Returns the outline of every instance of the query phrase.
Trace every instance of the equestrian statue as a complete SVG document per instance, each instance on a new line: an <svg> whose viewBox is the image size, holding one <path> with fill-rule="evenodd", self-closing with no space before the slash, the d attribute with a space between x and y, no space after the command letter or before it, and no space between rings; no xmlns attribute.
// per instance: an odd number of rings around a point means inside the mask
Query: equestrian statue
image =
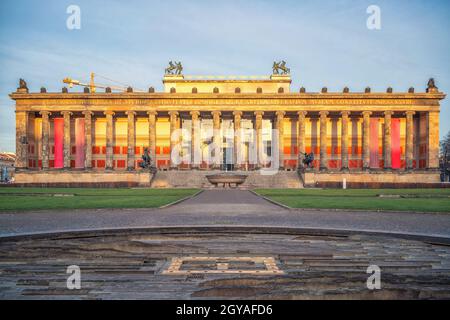
<svg viewBox="0 0 450 320"><path fill-rule="evenodd" d="M273 66L273 74L276 75L289 75L290 73L290 68L287 68L286 66L286 62L283 60L279 62L274 61Z"/></svg>
<svg viewBox="0 0 450 320"><path fill-rule="evenodd" d="M165 70L165 74L168 75L181 75L183 70L183 66L182 66L181 62L175 62L171 61L170 60L169 65Z"/></svg>

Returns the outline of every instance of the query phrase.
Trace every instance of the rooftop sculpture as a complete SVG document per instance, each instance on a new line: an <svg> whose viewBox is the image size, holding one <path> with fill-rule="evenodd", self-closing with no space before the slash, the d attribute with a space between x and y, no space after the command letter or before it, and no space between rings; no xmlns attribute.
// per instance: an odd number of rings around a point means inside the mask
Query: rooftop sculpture
<svg viewBox="0 0 450 320"><path fill-rule="evenodd" d="M274 61L273 66L273 74L276 75L286 75L290 74L290 68L287 68L286 66L286 62L283 60L279 62Z"/></svg>
<svg viewBox="0 0 450 320"><path fill-rule="evenodd" d="M428 82L426 91L427 93L430 92L438 92L438 88L435 84L435 82L434 78L430 78Z"/></svg>
<svg viewBox="0 0 450 320"><path fill-rule="evenodd" d="M181 62L175 62L171 61L170 60L169 65L165 70L165 74L168 75L181 75L183 70L183 66L182 66Z"/></svg>

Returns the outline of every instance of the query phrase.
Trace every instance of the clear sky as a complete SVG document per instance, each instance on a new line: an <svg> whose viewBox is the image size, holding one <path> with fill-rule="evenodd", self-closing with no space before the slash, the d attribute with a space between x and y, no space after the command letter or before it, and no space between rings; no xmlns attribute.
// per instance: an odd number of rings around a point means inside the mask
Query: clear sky
<svg viewBox="0 0 450 320"><path fill-rule="evenodd" d="M440 90L448 93L450 89L450 0L391 0L387 1L375 0L268 1L258 0L195 1L79 0L0 0L0 151L15 151L14 105L7 95L17 88L19 78L24 78L34 93L43 85L50 91L60 91L63 78L69 76L75 79L88 81L91 71L139 88L154 87L161 91L163 71L169 60L182 60L185 74L202 75L270 75L273 61L284 59L291 70L293 80L292 91L304 85L308 91L319 91L325 85L332 91L341 91L346 85L353 91L361 91L368 85L375 91L384 91L391 85L396 92L405 91L412 85L420 92L424 91L429 78L434 77ZM81 10L81 30L70 30L65 26L68 15L65 11L69 5L78 5ZM369 30L366 25L368 6L373 4L381 8L381 30ZM450 99L442 103L440 132L442 136L450 130Z"/></svg>

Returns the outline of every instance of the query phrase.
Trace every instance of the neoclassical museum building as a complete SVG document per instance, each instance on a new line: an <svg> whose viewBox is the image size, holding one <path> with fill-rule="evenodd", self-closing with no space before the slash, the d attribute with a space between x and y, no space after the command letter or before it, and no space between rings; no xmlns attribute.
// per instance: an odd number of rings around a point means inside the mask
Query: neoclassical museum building
<svg viewBox="0 0 450 320"><path fill-rule="evenodd" d="M189 76L167 70L163 80L164 92L158 92L152 87L142 92L130 87L119 92L109 87L102 89L86 85L81 92L73 92L65 87L59 92L49 92L44 88L35 93L29 92L26 82L21 79L20 87L9 96L15 101L16 123L16 183L34 185L190 187L207 187L206 175L223 171L239 172L248 176L246 187L270 187L341 186L344 182L350 187L408 186L439 182L439 124L440 102L444 97L431 78L424 92L416 92L413 87L404 92L393 92L391 87L381 94L366 87L365 92L351 92L347 87L341 92L328 92L327 87L318 92L309 92L303 88L292 89L289 72L279 72L274 67L274 74L266 77ZM151 169L139 165L146 148L151 160ZM308 154L313 160L308 167L303 163ZM264 174L264 168L273 168L271 174Z"/></svg>

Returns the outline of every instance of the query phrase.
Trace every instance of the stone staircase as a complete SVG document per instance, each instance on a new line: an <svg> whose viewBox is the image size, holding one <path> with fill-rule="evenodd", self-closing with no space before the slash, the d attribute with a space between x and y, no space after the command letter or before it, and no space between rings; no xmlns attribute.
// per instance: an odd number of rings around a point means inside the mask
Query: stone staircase
<svg viewBox="0 0 450 320"><path fill-rule="evenodd" d="M242 186L242 188L252 189L257 188L279 188L283 189L294 188L303 188L303 183L302 183L298 174L296 171L279 171L273 175L263 175L258 171L250 171L252 172L247 172L248 176L245 182Z"/></svg>
<svg viewBox="0 0 450 320"><path fill-rule="evenodd" d="M158 171L152 179L151 184L151 188L193 188L214 189L205 176L218 173L221 171L187 170L173 170L169 171ZM233 173L247 175L247 178L244 184L239 187L241 189L268 188L303 188L303 184L297 172L295 171L279 171L273 175L264 175L259 172L261 171L236 171Z"/></svg>

